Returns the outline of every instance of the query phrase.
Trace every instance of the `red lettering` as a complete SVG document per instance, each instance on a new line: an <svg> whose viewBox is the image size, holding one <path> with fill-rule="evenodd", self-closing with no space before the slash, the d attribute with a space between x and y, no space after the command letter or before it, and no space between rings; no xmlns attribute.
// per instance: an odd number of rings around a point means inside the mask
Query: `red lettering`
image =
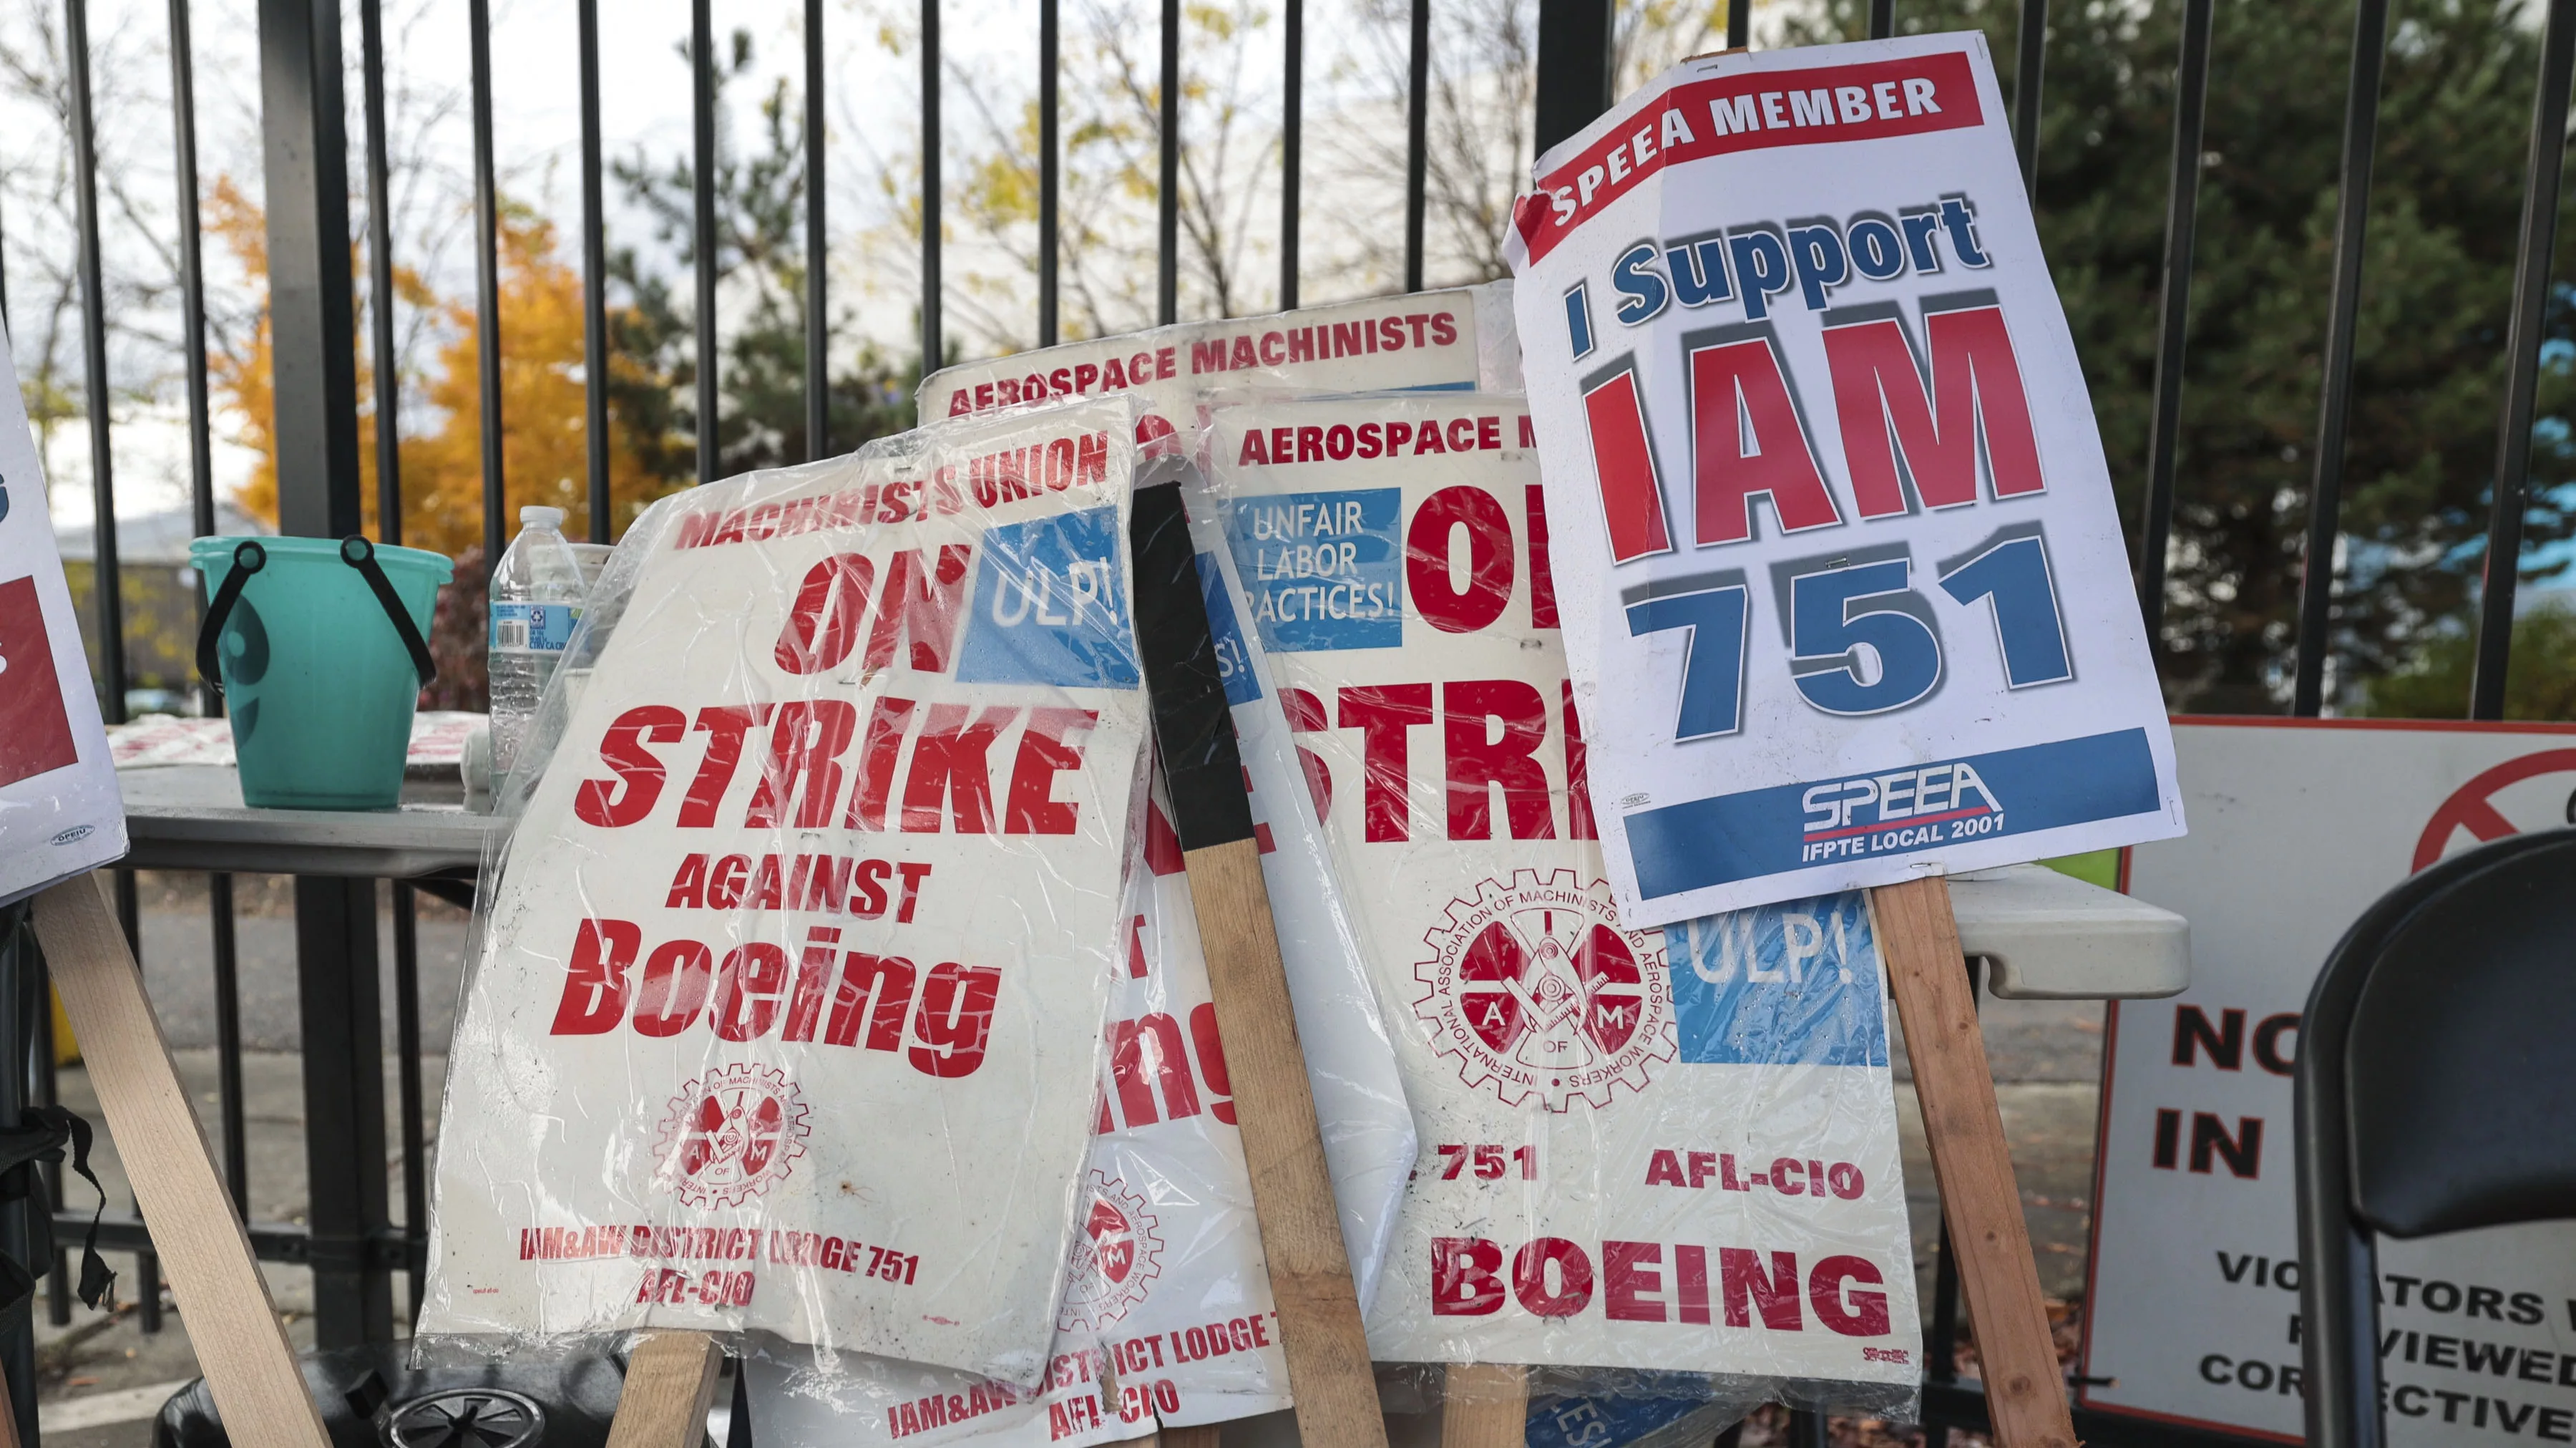
<svg viewBox="0 0 2576 1448"><path fill-rule="evenodd" d="M1520 680L1454 681L1443 686L1443 700L1448 838L1455 840L1491 839L1491 786L1502 788L1508 823L1514 840L1555 838L1552 794L1544 769L1534 756L1546 738L1546 702L1535 688ZM1501 736L1490 736L1496 724Z"/></svg>
<svg viewBox="0 0 2576 1448"><path fill-rule="evenodd" d="M1039 706L1030 709L1014 761L1005 804L1004 832L1010 834L1073 835L1078 829L1078 803L1057 801L1051 793L1056 774L1081 770L1084 758L1080 737L1097 724L1097 712L1075 708Z"/></svg>
<svg viewBox="0 0 2576 1448"><path fill-rule="evenodd" d="M1432 685L1414 684L1343 688L1339 695L1339 727L1363 730L1364 838L1370 842L1395 842L1409 839L1409 728L1432 723Z"/></svg>
<svg viewBox="0 0 2576 1448"><path fill-rule="evenodd" d="M980 1066L987 1049L999 983L999 971L988 968L971 968L947 961L932 968L923 983L912 1031L919 1044L908 1055L913 1068L933 1077L951 1079L970 1075Z"/></svg>
<svg viewBox="0 0 2576 1448"><path fill-rule="evenodd" d="M767 1034L774 1024L780 1008L778 999L787 986L788 964L784 950L772 943L754 942L729 951L717 973L715 991L714 1030L721 1039L738 1042L756 1039Z"/></svg>
<svg viewBox="0 0 2576 1448"><path fill-rule="evenodd" d="M640 926L623 920L585 919L580 925L562 994L550 1033L556 1035L600 1034L613 1030L623 1014L626 994L625 974L641 945Z"/></svg>
<svg viewBox="0 0 2576 1448"><path fill-rule="evenodd" d="M1578 1244L1560 1237L1540 1237L1525 1245L1514 1258L1513 1292L1525 1310L1542 1317L1570 1317L1580 1313L1590 1302L1594 1285L1591 1261ZM1552 1264L1558 1268L1558 1288L1552 1292L1547 1286L1547 1268ZM1794 1277L1791 1290L1794 1299Z"/></svg>
<svg viewBox="0 0 2576 1448"><path fill-rule="evenodd" d="M977 711L964 704L933 704L928 708L924 730L915 745L904 791L902 828L909 833L940 830L942 801L948 802L953 829L961 833L991 833L993 821L988 752L997 735L1012 722L1020 711L1007 705Z"/></svg>
<svg viewBox="0 0 2576 1448"><path fill-rule="evenodd" d="M1921 503L1935 509L1976 502L1981 440L1996 498L2044 491L2032 420L2017 359L1999 307L1990 305L1932 313L1925 318L1932 375L1924 377L1899 321L1885 318L1826 328L1824 338L1855 501L1863 518L1901 515L1909 508L1903 484L1908 476ZM1895 449L1903 453L1901 474Z"/></svg>
<svg viewBox="0 0 2576 1448"><path fill-rule="evenodd" d="M1502 1258L1500 1246L1481 1238L1435 1237L1432 1242L1432 1310L1435 1315L1489 1315L1501 1309L1506 1290L1499 1274Z"/></svg>
<svg viewBox="0 0 2576 1448"><path fill-rule="evenodd" d="M1884 1282L1880 1270L1866 1258L1838 1254L1816 1262L1809 1280L1809 1297L1820 1322L1835 1333L1850 1336L1886 1336L1890 1331L1890 1315L1885 1292L1853 1289L1847 1285L1854 1282L1875 1286Z"/></svg>
<svg viewBox="0 0 2576 1448"><path fill-rule="evenodd" d="M777 664L791 675L810 675L838 666L856 644L874 572L873 563L863 555L844 552L817 562L807 571L773 651Z"/></svg>
<svg viewBox="0 0 2576 1448"><path fill-rule="evenodd" d="M1492 624L1504 612L1515 580L1510 523L1501 503L1483 488L1456 484L1433 493L1417 510L1407 532L1405 559L1407 584L1424 619L1440 630L1455 633L1474 632ZM1468 576L1464 590L1454 589L1453 540L1461 525L1467 530Z"/></svg>
<svg viewBox="0 0 2576 1448"><path fill-rule="evenodd" d="M682 711L668 706L646 705L625 710L608 728L599 747L600 758L616 772L616 780L585 780L576 792L575 813L582 822L605 828L623 827L644 819L656 803L665 781L665 768L657 756L644 747L647 743L677 743L686 736L688 720Z"/></svg>
<svg viewBox="0 0 2576 1448"><path fill-rule="evenodd" d="M1791 533L1842 522L1809 446L1802 417L1788 389L1781 363L1770 338L1755 339L1698 348L1689 354L1696 443L1696 540L1702 546L1743 541L1752 536L1752 500L1768 495L1783 529Z"/></svg>

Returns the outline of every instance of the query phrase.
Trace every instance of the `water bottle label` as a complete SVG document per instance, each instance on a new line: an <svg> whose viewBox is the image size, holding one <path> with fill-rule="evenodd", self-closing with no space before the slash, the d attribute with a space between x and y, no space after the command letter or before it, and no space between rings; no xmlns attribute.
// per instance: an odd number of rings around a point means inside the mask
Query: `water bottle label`
<svg viewBox="0 0 2576 1448"><path fill-rule="evenodd" d="M492 605L490 615L490 647L496 651L555 653L565 649L582 611L577 606L558 603L499 603Z"/></svg>

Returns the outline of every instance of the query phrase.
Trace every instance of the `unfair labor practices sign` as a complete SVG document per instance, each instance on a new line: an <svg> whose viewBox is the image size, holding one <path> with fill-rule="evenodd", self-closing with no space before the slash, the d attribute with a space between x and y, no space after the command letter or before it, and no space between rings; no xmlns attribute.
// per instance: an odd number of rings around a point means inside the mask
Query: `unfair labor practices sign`
<svg viewBox="0 0 2576 1448"><path fill-rule="evenodd" d="M1607 855L1627 924L1650 925L1790 897L2180 835L2172 754L2082 373L2039 246L1982 36L1967 34L1710 57L1679 65L1541 160L1509 241L1565 625Z"/></svg>
<svg viewBox="0 0 2576 1448"><path fill-rule="evenodd" d="M1378 1360L1658 1368L1838 1382L1832 1400L1885 1408L1909 1398L1920 1365L1877 950L1860 896L1832 896L1661 929L1623 930L1614 908L1583 780L1585 737L1570 706L1528 417L1517 398L1464 394L1268 402L1217 409L1208 441L1245 619L1266 657L1369 965L1376 973L1424 1146L1367 1327Z"/></svg>
<svg viewBox="0 0 2576 1448"><path fill-rule="evenodd" d="M740 479L666 500L633 531L609 573L611 633L519 820L488 914L454 1052L423 1333L532 1336L661 1327L748 1332L971 1371L1028 1388L1043 1374L1089 1145L1103 1019L1128 939L1122 884L1145 716L1127 599L1126 524L1134 412L1117 400L929 429L852 458Z"/></svg>

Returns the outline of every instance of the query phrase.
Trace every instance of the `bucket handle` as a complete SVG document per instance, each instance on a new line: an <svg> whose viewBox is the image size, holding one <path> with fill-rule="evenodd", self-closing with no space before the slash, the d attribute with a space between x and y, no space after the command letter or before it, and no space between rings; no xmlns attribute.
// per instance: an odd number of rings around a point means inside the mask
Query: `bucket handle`
<svg viewBox="0 0 2576 1448"><path fill-rule="evenodd" d="M426 689L437 680L436 665L424 639L375 558L375 546L362 535L353 534L341 540L339 551L342 561L359 572L389 617L409 654L421 686Z"/></svg>
<svg viewBox="0 0 2576 1448"><path fill-rule="evenodd" d="M256 540L243 540L233 551L233 567L216 591L203 618L196 646L196 662L202 681L219 698L223 696L224 688L218 662L217 641L249 577L263 570L267 560L264 548Z"/></svg>
<svg viewBox="0 0 2576 1448"><path fill-rule="evenodd" d="M428 646L375 558L374 545L359 534L342 539L339 551L343 563L359 572L387 614L405 646L422 688L434 683L438 673ZM265 569L266 551L256 540L243 540L233 551L233 566L211 600L197 640L196 661L201 678L220 697L223 693L216 643L250 576Z"/></svg>

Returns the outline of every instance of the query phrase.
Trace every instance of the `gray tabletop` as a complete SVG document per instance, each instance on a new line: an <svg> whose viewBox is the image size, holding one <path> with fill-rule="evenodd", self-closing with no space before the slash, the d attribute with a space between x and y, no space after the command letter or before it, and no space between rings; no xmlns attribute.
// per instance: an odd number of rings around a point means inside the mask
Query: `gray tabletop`
<svg viewBox="0 0 2576 1448"><path fill-rule="evenodd" d="M488 844L498 844L506 825L494 817L466 812L456 783L410 783L400 808L366 813L252 808L243 803L237 773L229 767L167 766L118 771L133 851L123 864L140 868L406 879L439 876L461 879L477 872Z"/></svg>

